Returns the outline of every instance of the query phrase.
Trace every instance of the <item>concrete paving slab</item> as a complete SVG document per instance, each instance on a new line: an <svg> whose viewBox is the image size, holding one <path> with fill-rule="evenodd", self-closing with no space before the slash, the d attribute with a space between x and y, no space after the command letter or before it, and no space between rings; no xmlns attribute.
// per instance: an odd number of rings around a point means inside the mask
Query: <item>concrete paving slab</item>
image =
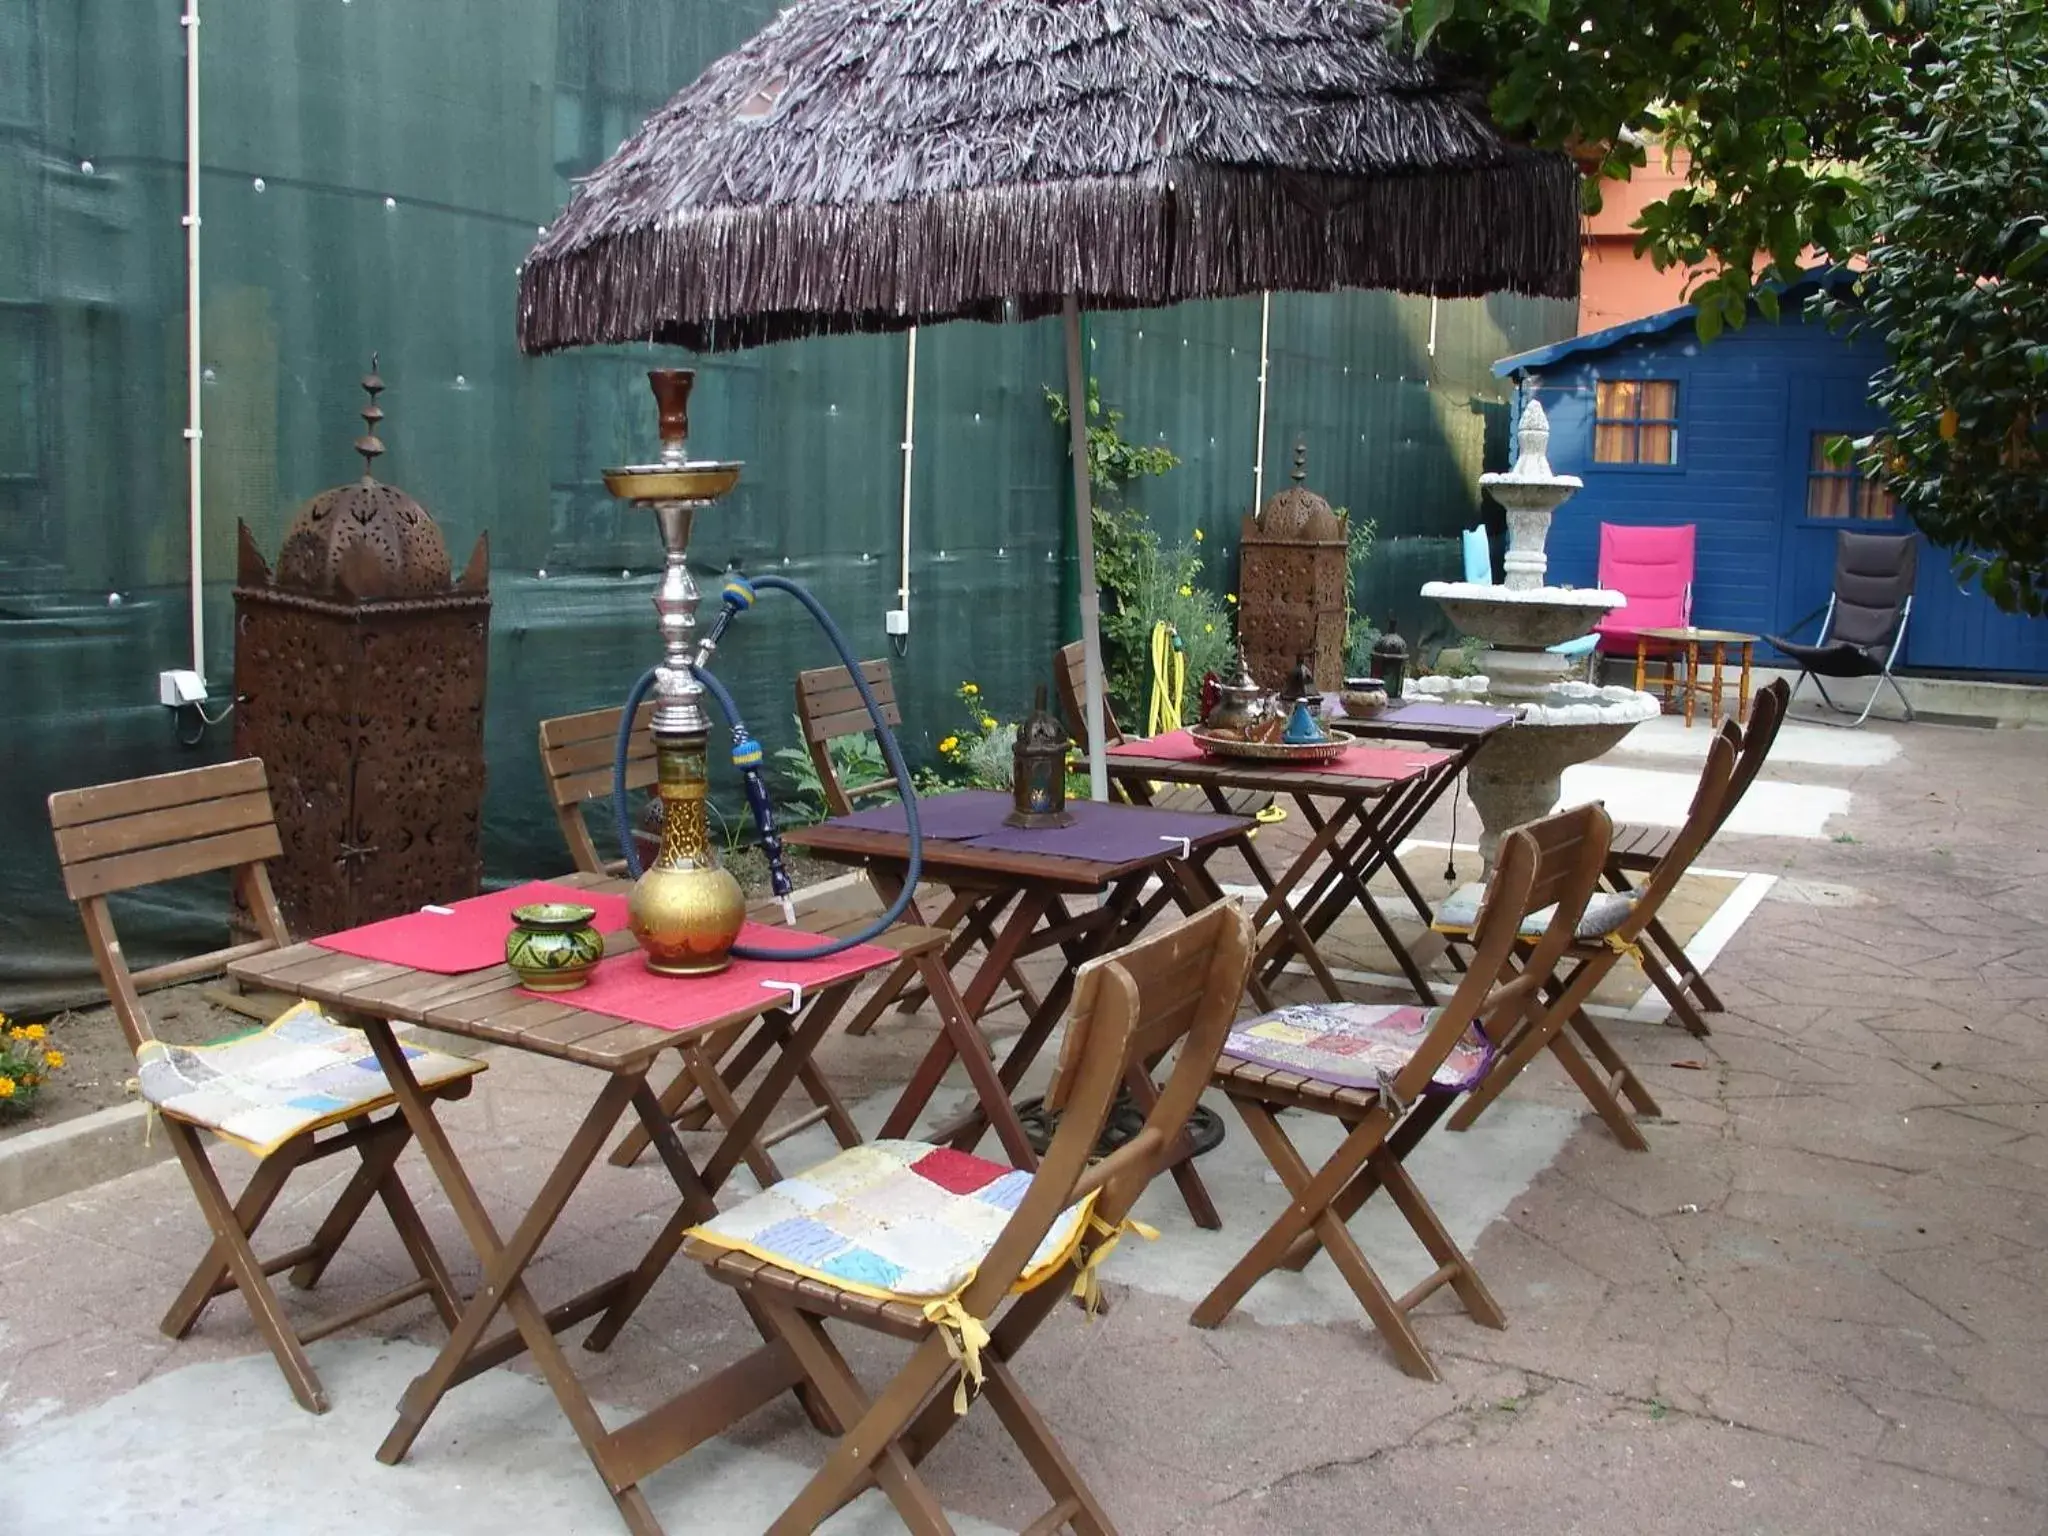
<svg viewBox="0 0 2048 1536"><path fill-rule="evenodd" d="M432 1350L411 1342L353 1339L313 1345L310 1355L330 1390L333 1408L317 1417L292 1406L268 1357L177 1368L88 1412L43 1425L0 1454L0 1528L18 1536L93 1536L155 1528L229 1536L343 1536L402 1531L419 1536L501 1536L507 1532L612 1533L620 1529L616 1510L544 1384L516 1371L492 1371L450 1398L404 1465L386 1468L373 1455L390 1423L389 1406L432 1360ZM675 1532L738 1536L763 1530L808 1480L807 1468L761 1449L715 1440L644 1486L658 1516ZM893 1508L872 1491L820 1529L843 1536L900 1530ZM1003 1527L957 1516L962 1536L987 1536ZM625 1416L600 1404L608 1424ZM201 1426L205 1434L178 1434L178 1426Z"/></svg>

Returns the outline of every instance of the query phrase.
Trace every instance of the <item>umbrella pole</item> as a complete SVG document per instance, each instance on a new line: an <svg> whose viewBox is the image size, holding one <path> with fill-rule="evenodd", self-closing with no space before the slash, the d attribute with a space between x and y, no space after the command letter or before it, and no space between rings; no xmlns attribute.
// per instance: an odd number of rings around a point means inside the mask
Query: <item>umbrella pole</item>
<svg viewBox="0 0 2048 1536"><path fill-rule="evenodd" d="M1092 498L1087 447L1087 384L1081 344L1080 309L1077 295L1070 291L1064 296L1064 317L1072 468L1079 563L1078 592L1084 656L1086 735L1087 740L1091 799L1100 802L1109 799L1105 749L1104 671L1100 635L1100 601L1095 569L1092 517Z"/></svg>

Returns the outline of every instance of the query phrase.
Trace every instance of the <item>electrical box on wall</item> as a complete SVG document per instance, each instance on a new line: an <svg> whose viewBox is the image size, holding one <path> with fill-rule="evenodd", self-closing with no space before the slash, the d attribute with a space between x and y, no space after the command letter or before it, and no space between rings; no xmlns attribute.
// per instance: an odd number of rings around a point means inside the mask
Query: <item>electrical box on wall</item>
<svg viewBox="0 0 2048 1536"><path fill-rule="evenodd" d="M162 705L173 709L203 704L207 697L206 685L199 673L192 670L165 670L159 674L159 698Z"/></svg>
<svg viewBox="0 0 2048 1536"><path fill-rule="evenodd" d="M907 636L910 631L910 617L908 608L896 608L887 611L885 615L885 633L890 636Z"/></svg>

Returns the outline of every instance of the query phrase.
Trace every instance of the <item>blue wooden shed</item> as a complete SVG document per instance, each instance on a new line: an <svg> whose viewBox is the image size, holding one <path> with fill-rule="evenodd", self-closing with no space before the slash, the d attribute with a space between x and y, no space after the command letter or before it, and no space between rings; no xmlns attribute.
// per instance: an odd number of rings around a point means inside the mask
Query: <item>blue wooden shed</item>
<svg viewBox="0 0 2048 1536"><path fill-rule="evenodd" d="M1819 320L1811 298L1839 275L1810 277L1784 291L1778 324L1752 314L1748 325L1703 345L1696 335L1694 308L1681 307L1503 359L1493 369L1541 399L1551 421L1551 464L1586 484L1558 513L1547 543L1550 581L1590 587L1596 580L1600 523L1695 525L1694 623L1810 641L1813 630L1791 631L1829 597L1837 531L1910 531L1910 520L1875 486L1829 458L1823 446L1834 435L1869 433L1884 422L1868 398L1869 381L1884 360L1880 340L1834 333ZM2001 614L1974 584L1959 585L1945 551L1923 547L1903 666L1921 672L1994 674L2032 678L2048 675L2048 621Z"/></svg>

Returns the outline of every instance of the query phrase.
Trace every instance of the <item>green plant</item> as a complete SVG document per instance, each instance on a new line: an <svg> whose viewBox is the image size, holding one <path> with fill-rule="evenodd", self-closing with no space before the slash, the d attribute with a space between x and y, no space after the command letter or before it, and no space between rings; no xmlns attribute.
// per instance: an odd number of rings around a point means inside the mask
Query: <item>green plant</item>
<svg viewBox="0 0 2048 1536"><path fill-rule="evenodd" d="M1358 582L1376 539L1376 522L1371 519L1353 517L1347 509L1336 509L1336 514L1345 527L1347 544L1346 563L1344 664L1346 675L1364 675L1369 665L1371 646L1377 642L1378 633L1367 616L1358 609L1356 599Z"/></svg>
<svg viewBox="0 0 2048 1536"><path fill-rule="evenodd" d="M1181 703L1185 712L1205 672L1229 673L1234 644L1231 620L1223 602L1201 583L1203 538L1199 530L1186 542L1166 550L1149 530L1142 530L1123 585L1114 592L1115 603L1102 616L1106 680L1114 710L1127 731L1137 735L1145 728L1154 687L1153 632L1159 622L1170 626L1185 660L1185 686Z"/></svg>
<svg viewBox="0 0 2048 1536"><path fill-rule="evenodd" d="M786 826L805 826L824 820L830 813L820 776L808 748L800 746L778 749L772 756L792 788L794 798L778 809L778 820ZM841 786L858 787L892 780L892 775L878 742L865 732L837 739L827 744L828 759ZM801 740L801 721L796 722L798 734Z"/></svg>
<svg viewBox="0 0 2048 1536"><path fill-rule="evenodd" d="M50 1045L46 1028L42 1024L14 1025L6 1014L0 1012L0 1118L24 1117L30 1114L50 1075L64 1067L65 1059L61 1051Z"/></svg>
<svg viewBox="0 0 2048 1536"><path fill-rule="evenodd" d="M1097 381L1088 382L1088 470L1096 495L1093 516L1097 586L1107 599L1101 621L1106 679L1113 708L1128 730L1143 726L1152 692L1152 633L1160 621L1170 625L1180 641L1186 661L1189 694L1206 671L1225 671L1234 643L1228 612L1200 582L1204 534L1196 529L1188 540L1167 550L1140 514L1122 504L1125 489L1136 480L1165 474L1180 462L1168 446L1131 443L1122 434L1123 413L1103 406ZM1055 423L1067 427L1070 419L1067 397L1048 388L1046 398Z"/></svg>
<svg viewBox="0 0 2048 1536"><path fill-rule="evenodd" d="M959 731L948 734L937 743L942 764L941 779L948 788L969 787L1009 791L1013 781L1013 756L1018 726L1000 721L988 711L977 683L965 680L956 691L956 696L967 710L968 722Z"/></svg>

